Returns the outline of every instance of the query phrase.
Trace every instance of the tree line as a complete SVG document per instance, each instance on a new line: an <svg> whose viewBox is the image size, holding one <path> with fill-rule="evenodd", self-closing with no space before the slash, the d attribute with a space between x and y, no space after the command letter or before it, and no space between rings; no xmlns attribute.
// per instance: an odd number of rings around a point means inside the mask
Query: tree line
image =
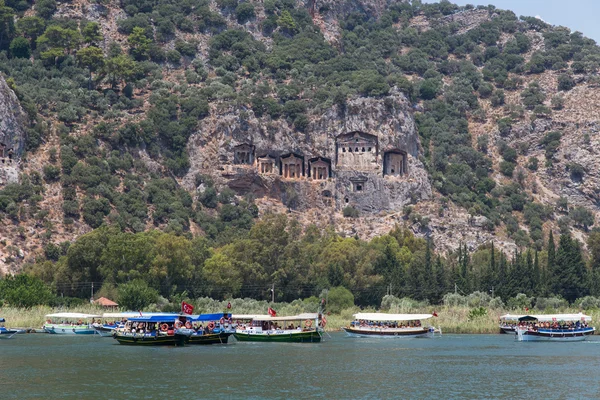
<svg viewBox="0 0 600 400"><path fill-rule="evenodd" d="M275 286L274 300L287 302L319 295L325 289L344 286L354 295L355 303L360 306L377 306L385 294L439 304L446 293L455 291L464 295L474 292L490 293L506 301L520 293L535 297L559 296L570 302L587 295L600 296L600 231L591 231L588 243L590 255L586 261L580 242L564 231L557 242L550 231L544 250L528 249L505 254L491 242L472 251L463 243L457 250L444 254L435 250L433 241L416 237L407 227L397 226L387 234L367 241L354 237L344 237L330 229L322 230L313 225L303 229L297 221L282 214L268 214L254 224L245 236L235 238L223 245L201 237L154 231L135 233L122 232L115 227L102 227L82 236L65 249L55 261L42 257L24 269L28 277L41 280L57 296L90 299L90 285L93 281L98 295L117 296L119 287L126 285L148 288L168 300L183 295L191 298L210 297L216 299L243 297L270 300Z"/></svg>

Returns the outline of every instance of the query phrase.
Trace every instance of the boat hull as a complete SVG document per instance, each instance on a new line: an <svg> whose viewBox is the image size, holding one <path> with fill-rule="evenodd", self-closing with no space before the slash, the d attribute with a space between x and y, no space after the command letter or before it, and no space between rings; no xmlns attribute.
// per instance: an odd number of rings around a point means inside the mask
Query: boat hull
<svg viewBox="0 0 600 400"><path fill-rule="evenodd" d="M501 333L511 334L515 334L516 330L515 331L515 327L511 326L500 326Z"/></svg>
<svg viewBox="0 0 600 400"><path fill-rule="evenodd" d="M198 335L194 335L186 336L185 343L187 345L202 345L221 344L225 344L228 342L228 338L233 334L229 332L220 332L222 333Z"/></svg>
<svg viewBox="0 0 600 400"><path fill-rule="evenodd" d="M429 337L433 337L433 330L428 328L410 329L396 329L392 328L382 329L363 329L348 327L341 328L351 337L372 338L408 338Z"/></svg>
<svg viewBox="0 0 600 400"><path fill-rule="evenodd" d="M236 340L243 342L280 342L303 343L317 343L321 341L321 334L315 330L310 331L288 332L277 333L267 332L237 332L233 334Z"/></svg>
<svg viewBox="0 0 600 400"><path fill-rule="evenodd" d="M554 330L546 329L537 331L517 330L517 341L540 341L563 342L583 341L595 333L595 328L586 328L588 329L568 330Z"/></svg>
<svg viewBox="0 0 600 400"><path fill-rule="evenodd" d="M112 337L115 333L116 326L111 327L105 326L94 326L95 331L102 337Z"/></svg>
<svg viewBox="0 0 600 400"><path fill-rule="evenodd" d="M0 340L3 339L9 339L11 338L18 333L24 332L24 331L13 329L9 329L3 328L1 329L0 330Z"/></svg>
<svg viewBox="0 0 600 400"><path fill-rule="evenodd" d="M147 346L183 346L186 337L179 335L171 335L151 336L143 334L128 334L116 333L114 337L118 342L120 344L126 345Z"/></svg>
<svg viewBox="0 0 600 400"><path fill-rule="evenodd" d="M43 326L44 331L51 334L70 335L90 335L97 334L95 330L92 326L84 325L74 325L52 324L47 324Z"/></svg>

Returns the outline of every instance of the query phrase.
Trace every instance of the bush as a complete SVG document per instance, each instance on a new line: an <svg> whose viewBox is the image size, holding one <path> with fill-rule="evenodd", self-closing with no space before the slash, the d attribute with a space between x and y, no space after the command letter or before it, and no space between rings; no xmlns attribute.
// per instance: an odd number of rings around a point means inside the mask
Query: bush
<svg viewBox="0 0 600 400"><path fill-rule="evenodd" d="M575 85L575 84L574 80L572 76L567 74L560 74L558 77L558 90L561 91L568 91L572 89Z"/></svg>
<svg viewBox="0 0 600 400"><path fill-rule="evenodd" d="M46 182L53 182L57 181L60 177L61 172L59 167L52 165L47 165L43 167L44 178Z"/></svg>
<svg viewBox="0 0 600 400"><path fill-rule="evenodd" d="M501 163L500 161L500 172L504 175L508 177L512 177L515 169L516 165L515 163L506 161L502 161Z"/></svg>
<svg viewBox="0 0 600 400"><path fill-rule="evenodd" d="M564 299L560 297L540 297L536 299L535 304L536 309L543 311L547 311L549 312L566 308L569 306L568 302Z"/></svg>
<svg viewBox="0 0 600 400"><path fill-rule="evenodd" d="M518 293L515 297L509 299L507 304L510 309L515 310L523 310L528 309L532 307L533 298L526 295L522 293Z"/></svg>
<svg viewBox="0 0 600 400"><path fill-rule="evenodd" d="M487 309L484 307L477 307L479 308L474 308L469 311L469 313L467 317L469 321L471 321L487 316Z"/></svg>
<svg viewBox="0 0 600 400"><path fill-rule="evenodd" d="M326 310L334 314L339 314L343 310L354 306L354 296L349 290L342 286L338 286L330 289L327 295L327 301Z"/></svg>
<svg viewBox="0 0 600 400"><path fill-rule="evenodd" d="M243 24L255 17L255 10L252 4L248 2L245 2L240 4L236 7L235 12L238 23Z"/></svg>
<svg viewBox="0 0 600 400"><path fill-rule="evenodd" d="M0 299L14 307L33 307L33 306L49 304L55 297L49 287L38 278L25 274L21 274L14 276L8 276L0 281Z"/></svg>
<svg viewBox="0 0 600 400"><path fill-rule="evenodd" d="M141 279L137 279L130 282L122 284L118 287L118 303L123 309L130 310L142 310L146 308L157 301L159 296L158 292L154 289L149 287L145 281Z"/></svg>
<svg viewBox="0 0 600 400"><path fill-rule="evenodd" d="M359 216L359 211L355 208L352 206L345 206L343 210L343 216L346 218L358 218Z"/></svg>

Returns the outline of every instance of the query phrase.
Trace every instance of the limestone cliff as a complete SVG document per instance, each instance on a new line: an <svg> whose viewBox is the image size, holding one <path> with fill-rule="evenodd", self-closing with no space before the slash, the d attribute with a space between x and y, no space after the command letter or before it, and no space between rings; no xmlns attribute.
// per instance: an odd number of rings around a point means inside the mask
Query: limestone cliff
<svg viewBox="0 0 600 400"><path fill-rule="evenodd" d="M25 147L25 141L26 135L25 130L27 122L27 117L22 108L17 97L14 92L5 81L4 77L0 76L0 184L18 181L18 167L17 165Z"/></svg>
<svg viewBox="0 0 600 400"><path fill-rule="evenodd" d="M198 174L210 175L220 184L227 185L241 194L252 193L255 197L270 196L285 201L291 190L299 194L296 209L304 210L314 207L331 207L338 210L348 205L367 212L401 209L404 204L431 197L431 189L427 174L419 157L421 153L419 139L409 104L404 95L395 89L390 95L382 99L366 98L353 98L344 106L334 106L313 117L304 132L298 132L283 121L267 121L255 117L251 111L236 110L206 120L198 133L191 138L188 147L192 167L184 181L189 189L193 188L194 177Z"/></svg>

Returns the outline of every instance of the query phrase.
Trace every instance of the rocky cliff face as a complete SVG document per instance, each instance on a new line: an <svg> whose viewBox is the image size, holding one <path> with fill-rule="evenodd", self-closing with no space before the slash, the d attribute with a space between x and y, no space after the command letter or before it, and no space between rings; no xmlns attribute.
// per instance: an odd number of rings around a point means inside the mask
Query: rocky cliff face
<svg viewBox="0 0 600 400"><path fill-rule="evenodd" d="M268 121L254 117L252 111L233 110L216 118L206 119L199 132L190 139L188 147L191 165L190 171L184 181L187 188L192 189L197 174L211 175L220 185L227 185L241 194L252 193L255 197L270 196L289 202L293 192L298 194L297 204L292 207L303 210L313 207L331 207L338 209L349 206L369 213L397 209L410 202L431 197L431 189L427 175L419 156L421 152L418 136L408 101L399 91L395 90L384 99L356 98L349 101L344 107L334 106L313 117L304 132L297 132L284 121Z"/></svg>
<svg viewBox="0 0 600 400"><path fill-rule="evenodd" d="M27 117L22 108L13 90L7 84L4 77L0 76L0 184L15 182L18 180L18 163L25 147L25 141L26 137L25 128L27 124Z"/></svg>

